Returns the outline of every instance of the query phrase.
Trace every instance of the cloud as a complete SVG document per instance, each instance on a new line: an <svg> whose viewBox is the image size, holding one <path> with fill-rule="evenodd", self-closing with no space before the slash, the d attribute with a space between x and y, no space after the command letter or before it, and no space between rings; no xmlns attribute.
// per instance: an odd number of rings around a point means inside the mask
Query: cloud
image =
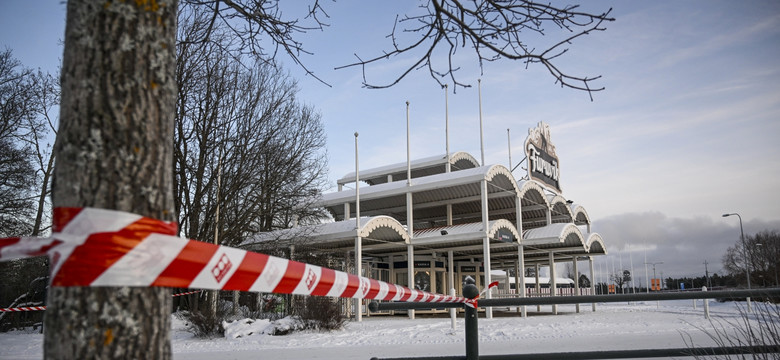
<svg viewBox="0 0 780 360"><path fill-rule="evenodd" d="M601 234L604 239L609 255L595 259L597 272L604 276L612 271L613 265L616 271L622 269L629 270L633 261L635 279L645 285L645 263L664 263L656 266L657 274L660 278L662 271L664 277L704 276L706 260L710 274L717 272L723 274L721 259L727 249L738 241L740 234L738 221L727 221L719 217L696 217L690 218L670 217L658 212L646 212L642 213L625 213L594 220L593 231ZM767 221L761 220L753 220L744 224L746 236L768 229L780 229L780 220ZM652 277L652 265L648 265L648 272Z"/></svg>

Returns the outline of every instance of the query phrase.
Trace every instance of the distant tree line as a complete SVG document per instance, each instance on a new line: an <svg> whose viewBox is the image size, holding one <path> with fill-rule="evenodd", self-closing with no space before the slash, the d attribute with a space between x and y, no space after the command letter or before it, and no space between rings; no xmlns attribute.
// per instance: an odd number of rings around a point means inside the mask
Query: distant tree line
<svg viewBox="0 0 780 360"><path fill-rule="evenodd" d="M5 49L0 52L0 237L17 236L34 236L44 234L50 229L50 182L54 160L52 149L57 121L55 108L59 103L59 82L56 75L26 67L14 57L11 49ZM43 306L48 272L48 259L42 257L4 262L0 263L0 307ZM32 325L40 326L44 314L38 311L21 313L0 313L0 331Z"/></svg>
<svg viewBox="0 0 780 360"><path fill-rule="evenodd" d="M778 286L778 272L780 265L780 231L767 229L752 235L746 233L744 242L738 238L734 245L728 248L722 258L722 262L725 270L734 277L737 286L747 287L747 271L750 270L751 287Z"/></svg>

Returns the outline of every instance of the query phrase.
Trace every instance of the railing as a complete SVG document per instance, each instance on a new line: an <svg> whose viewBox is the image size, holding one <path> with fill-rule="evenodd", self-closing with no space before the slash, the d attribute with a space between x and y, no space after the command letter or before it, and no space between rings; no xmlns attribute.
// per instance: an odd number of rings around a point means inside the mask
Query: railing
<svg viewBox="0 0 780 360"><path fill-rule="evenodd" d="M780 353L780 344L754 346L720 347L688 349L654 349L555 353L543 354L523 354L479 356L478 345L478 325L477 308L458 303L372 302L369 306L370 311L393 310L419 310L435 308L465 308L465 331L466 355L462 357L432 357L371 359L382 360L435 360L454 359L477 360L560 359L605 359L711 355L753 354L762 353ZM689 299L741 299L749 297L765 297L780 298L780 288L770 289L722 291L679 292L673 293L650 293L607 295L535 297L513 297L489 299L481 299L477 302L479 307L542 305L642 301L655 301ZM475 286L465 286L464 297L475 298L479 293Z"/></svg>

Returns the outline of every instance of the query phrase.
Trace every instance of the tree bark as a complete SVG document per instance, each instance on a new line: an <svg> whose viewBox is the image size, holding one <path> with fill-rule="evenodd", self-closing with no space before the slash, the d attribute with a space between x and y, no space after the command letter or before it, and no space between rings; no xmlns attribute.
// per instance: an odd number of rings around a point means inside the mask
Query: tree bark
<svg viewBox="0 0 780 360"><path fill-rule="evenodd" d="M177 0L155 0L124 2L78 0L68 2L61 84L60 126L55 152L56 159L52 193L54 207L91 207L120 210L162 220L172 220L175 216L172 192L172 151L174 111L176 88L174 75ZM44 358L142 358L167 359L172 356L169 339L171 296L168 288L117 288L51 287L45 321Z"/></svg>

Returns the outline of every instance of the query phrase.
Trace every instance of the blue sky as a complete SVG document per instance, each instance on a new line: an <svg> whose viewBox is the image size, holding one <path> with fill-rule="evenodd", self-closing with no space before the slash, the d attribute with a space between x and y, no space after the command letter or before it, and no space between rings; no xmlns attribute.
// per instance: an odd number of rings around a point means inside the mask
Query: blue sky
<svg viewBox="0 0 780 360"><path fill-rule="evenodd" d="M720 218L724 212L740 212L748 235L766 229L780 229L780 47L780 4L776 1L601 1L586 1L583 10L600 12L612 7L616 21L606 24L607 30L577 40L557 63L565 71L576 75L603 76L597 83L607 89L594 95L592 103L586 93L560 88L544 68L505 61L486 64L481 75L471 52L461 48L459 80L475 86L449 94L450 150L467 151L479 158L479 118L476 82L481 77L486 162L507 164L507 128L511 131L513 160L522 159L522 144L528 129L543 121L551 125L552 137L561 161L561 181L565 197L585 206L612 253L601 266L633 262L636 274L644 278L644 256L650 262L664 261L665 275L701 275L707 259L710 272L720 270L720 256L740 236L737 218ZM301 57L307 66L333 87L323 85L282 57L288 69L299 82L301 99L319 108L325 124L332 181L354 170L354 132L360 132L360 165L364 168L406 161L406 101L410 102L412 158L445 153L444 92L425 71L414 72L391 90L361 89L362 74L359 68L333 70L355 60L354 53L366 59L390 48L389 35L395 16L417 12L418 1L353 1L321 2L330 17L328 28L303 35L300 39L314 55ZM8 46L25 65L55 71L63 50L59 44L64 28L64 4L55 1L0 1L0 46ZM391 79L411 59L393 58L366 69L369 80ZM300 9L288 9L291 17Z"/></svg>

